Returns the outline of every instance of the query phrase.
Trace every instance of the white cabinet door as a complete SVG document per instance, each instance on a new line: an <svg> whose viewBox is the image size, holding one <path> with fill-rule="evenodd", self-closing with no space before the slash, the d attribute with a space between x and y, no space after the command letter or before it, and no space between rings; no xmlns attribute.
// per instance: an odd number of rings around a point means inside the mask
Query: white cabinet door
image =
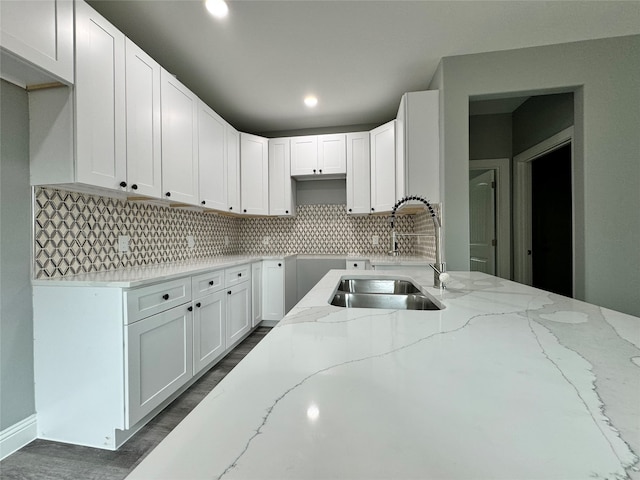
<svg viewBox="0 0 640 480"><path fill-rule="evenodd" d="M14 55L38 67L66 83L72 84L74 80L73 69L73 0L10 1L2 0L0 4L0 44ZM1 64L3 76L24 86L31 81L31 74L27 74L29 78L12 78L14 73L21 77L25 74L6 70L5 61L12 62L3 55ZM33 79L39 83L43 83L37 76Z"/></svg>
<svg viewBox="0 0 640 480"><path fill-rule="evenodd" d="M187 204L198 205L198 131L197 126L198 98L167 71L161 70L162 152L162 185L164 196L170 200Z"/></svg>
<svg viewBox="0 0 640 480"><path fill-rule="evenodd" d="M394 120L374 129L370 133L371 177L371 212L387 212L391 211L397 200L395 190L395 176L396 172L395 161L395 120Z"/></svg>
<svg viewBox="0 0 640 480"><path fill-rule="evenodd" d="M252 265L252 327L257 326L262 320L262 262L254 262Z"/></svg>
<svg viewBox="0 0 640 480"><path fill-rule="evenodd" d="M126 428L131 427L181 387L193 375L192 334L192 313L188 311L188 305L181 305L170 310L151 316L125 327L126 361L127 379L125 383L128 412L126 416Z"/></svg>
<svg viewBox="0 0 640 480"><path fill-rule="evenodd" d="M285 287L285 280L284 275L285 269L283 260L270 260L268 261L263 261L263 299L262 308L263 320L274 320L279 321L284 317L285 311L284 303Z"/></svg>
<svg viewBox="0 0 640 480"><path fill-rule="evenodd" d="M160 65L131 41L126 38L126 147L127 169L127 189L138 194L157 198L161 198L161 122L160 99Z"/></svg>
<svg viewBox="0 0 640 480"><path fill-rule="evenodd" d="M75 127L76 137L76 179L80 183L117 190L122 183L126 183L126 134L125 111L125 36L84 2L76 2L76 82L75 87L76 109Z"/></svg>
<svg viewBox="0 0 640 480"><path fill-rule="evenodd" d="M269 175L269 215L290 216L295 214L294 193L293 195L294 182L291 178L290 161L290 140L287 138L277 138L273 139L269 139L268 169Z"/></svg>
<svg viewBox="0 0 640 480"><path fill-rule="evenodd" d="M226 137L225 146L227 177L227 199L228 211L235 213L241 213L240 190L240 139L239 132L229 125L226 125L225 133Z"/></svg>
<svg viewBox="0 0 640 480"><path fill-rule="evenodd" d="M201 205L210 208L225 211L227 210L227 179L225 149L225 134L226 122L203 102L199 100L198 113L198 142L199 146L198 155L199 167L198 171L199 183L199 196Z"/></svg>
<svg viewBox="0 0 640 480"><path fill-rule="evenodd" d="M396 195L398 199L406 195L419 195L435 203L440 202L439 131L439 90L410 92L403 95L397 115L396 136L396 164L397 168L396 183Z"/></svg>
<svg viewBox="0 0 640 480"><path fill-rule="evenodd" d="M206 296L193 302L193 374L195 375L206 367L211 364L225 353L226 321L226 291L222 290Z"/></svg>
<svg viewBox="0 0 640 480"><path fill-rule="evenodd" d="M268 171L268 140L265 138L244 133L240 133L240 168L241 190L241 199L242 213L253 215L268 215L269 211L268 182L269 184Z"/></svg>
<svg viewBox="0 0 640 480"><path fill-rule="evenodd" d="M317 136L303 136L291 138L291 176L313 175L318 173L318 149Z"/></svg>
<svg viewBox="0 0 640 480"><path fill-rule="evenodd" d="M318 136L318 174L330 174L334 175L339 174L346 175L346 148L345 146L346 138L345 134L337 134L333 135L322 135Z"/></svg>
<svg viewBox="0 0 640 480"><path fill-rule="evenodd" d="M247 281L227 289L227 316L226 343L227 349L231 348L242 339L245 334L249 332L251 325L251 282Z"/></svg>
<svg viewBox="0 0 640 480"><path fill-rule="evenodd" d="M371 205L370 153L370 141L369 132L359 132L346 134L347 168L346 181L347 213L352 214L361 214L370 213Z"/></svg>

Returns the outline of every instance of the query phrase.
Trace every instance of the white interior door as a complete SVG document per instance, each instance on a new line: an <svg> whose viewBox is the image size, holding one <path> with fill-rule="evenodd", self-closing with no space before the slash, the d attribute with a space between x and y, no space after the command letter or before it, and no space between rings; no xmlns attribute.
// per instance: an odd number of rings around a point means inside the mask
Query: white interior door
<svg viewBox="0 0 640 480"><path fill-rule="evenodd" d="M470 266L472 271L479 271L493 275L496 273L496 259L495 198L495 170L488 170L470 180L469 200L470 204Z"/></svg>

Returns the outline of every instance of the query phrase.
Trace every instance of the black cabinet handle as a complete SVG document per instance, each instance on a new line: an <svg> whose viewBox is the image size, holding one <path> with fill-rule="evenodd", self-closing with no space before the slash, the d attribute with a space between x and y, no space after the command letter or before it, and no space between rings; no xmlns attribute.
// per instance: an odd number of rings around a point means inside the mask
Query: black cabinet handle
<svg viewBox="0 0 640 480"><path fill-rule="evenodd" d="M200 202L202 203L200 204L205 205L206 203L206 201L204 200Z"/></svg>
<svg viewBox="0 0 640 480"><path fill-rule="evenodd" d="M372 206L371 211L375 211L375 210Z"/></svg>
<svg viewBox="0 0 640 480"><path fill-rule="evenodd" d="M232 293L232 292L230 289L227 293L229 294L227 295L231 295Z"/></svg>
<svg viewBox="0 0 640 480"><path fill-rule="evenodd" d="M313 173L315 174L316 173L316 169L313 169Z"/></svg>
<svg viewBox="0 0 640 480"><path fill-rule="evenodd" d="M170 197L171 195L171 193L170 192L166 192L165 195L166 197Z"/></svg>
<svg viewBox="0 0 640 480"><path fill-rule="evenodd" d="M189 306L188 309L189 312L193 311L193 307L191 306Z"/></svg>
<svg viewBox="0 0 640 480"><path fill-rule="evenodd" d="M230 208L229 206L229 210L232 210L233 209L232 205Z"/></svg>
<svg viewBox="0 0 640 480"><path fill-rule="evenodd" d="M290 212L287 210L285 210L285 213L287 214Z"/></svg>
<svg viewBox="0 0 640 480"><path fill-rule="evenodd" d="M132 190L136 190L138 189L138 185L137 184L133 184L131 187Z"/></svg>
<svg viewBox="0 0 640 480"><path fill-rule="evenodd" d="M201 303L199 301L197 304L196 302L196 307L199 308L201 307Z"/></svg>
<svg viewBox="0 0 640 480"><path fill-rule="evenodd" d="M237 276L240 277L242 276L242 273L238 273Z"/></svg>
<svg viewBox="0 0 640 480"><path fill-rule="evenodd" d="M352 212L352 209L350 208L347 210L350 212Z"/></svg>
<svg viewBox="0 0 640 480"><path fill-rule="evenodd" d="M242 211L245 213L248 211L245 209Z"/></svg>
<svg viewBox="0 0 640 480"><path fill-rule="evenodd" d="M214 285L214 281L212 279L210 282L209 280L209 285L212 286Z"/></svg>
<svg viewBox="0 0 640 480"><path fill-rule="evenodd" d="M320 168L319 173L322 173L322 169L321 170Z"/></svg>
<svg viewBox="0 0 640 480"><path fill-rule="evenodd" d="M283 265L280 263L278 263L278 267L281 267Z"/></svg>
<svg viewBox="0 0 640 480"><path fill-rule="evenodd" d="M359 266L357 265L359 264L355 263L352 265L356 268Z"/></svg>
<svg viewBox="0 0 640 480"><path fill-rule="evenodd" d="M128 185L127 184L125 181L121 181L119 185L120 185L120 187L124 188Z"/></svg>
<svg viewBox="0 0 640 480"><path fill-rule="evenodd" d="M165 294L161 297L165 300L168 300L170 298L169 294Z"/></svg>

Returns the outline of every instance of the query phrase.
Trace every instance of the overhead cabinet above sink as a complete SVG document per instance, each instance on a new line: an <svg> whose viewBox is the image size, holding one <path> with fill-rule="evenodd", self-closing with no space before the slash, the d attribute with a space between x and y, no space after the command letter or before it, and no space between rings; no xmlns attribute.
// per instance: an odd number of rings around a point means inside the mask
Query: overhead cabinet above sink
<svg viewBox="0 0 640 480"><path fill-rule="evenodd" d="M333 135L326 135L291 137L291 176L302 179L316 179L320 176L327 178L344 178L346 174L346 134L337 134Z"/></svg>

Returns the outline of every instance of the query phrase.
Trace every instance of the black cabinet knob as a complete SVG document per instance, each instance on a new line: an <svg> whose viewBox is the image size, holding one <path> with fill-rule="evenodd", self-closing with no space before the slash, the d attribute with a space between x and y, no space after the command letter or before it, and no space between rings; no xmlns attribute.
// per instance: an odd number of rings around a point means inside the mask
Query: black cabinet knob
<svg viewBox="0 0 640 480"><path fill-rule="evenodd" d="M202 203L200 204L205 205L206 203L206 201L204 200L200 202Z"/></svg>
<svg viewBox="0 0 640 480"><path fill-rule="evenodd" d="M189 306L187 310L190 312L193 311L193 307L191 306Z"/></svg>
<svg viewBox="0 0 640 480"><path fill-rule="evenodd" d="M136 184L132 184L131 188L132 190L136 190L138 189L138 185Z"/></svg>
<svg viewBox="0 0 640 480"><path fill-rule="evenodd" d="M285 210L285 213L287 214L290 212L287 210Z"/></svg>
<svg viewBox="0 0 640 480"><path fill-rule="evenodd" d="M233 208L234 207L229 207L229 210L232 210Z"/></svg>
<svg viewBox="0 0 640 480"><path fill-rule="evenodd" d="M371 211L375 211L375 210L372 206Z"/></svg>
<svg viewBox="0 0 640 480"><path fill-rule="evenodd" d="M237 276L240 277L242 276L242 273L238 273Z"/></svg>
<svg viewBox="0 0 640 480"><path fill-rule="evenodd" d="M352 265L356 268L359 266L357 265L359 264L355 263Z"/></svg>
<svg viewBox="0 0 640 480"><path fill-rule="evenodd" d="M350 212L352 212L352 209L350 208L347 210Z"/></svg>
<svg viewBox="0 0 640 480"><path fill-rule="evenodd" d="M128 185L127 184L125 181L121 181L119 185L120 185L120 187L124 188Z"/></svg>
<svg viewBox="0 0 640 480"><path fill-rule="evenodd" d="M214 281L212 279L210 282L209 280L209 285L212 286L214 285Z"/></svg>
<svg viewBox="0 0 640 480"><path fill-rule="evenodd" d="M316 173L316 169L313 169L313 173L315 174Z"/></svg>
<svg viewBox="0 0 640 480"><path fill-rule="evenodd" d="M227 295L231 295L232 293L232 292L230 289L227 293L229 294Z"/></svg>
<svg viewBox="0 0 640 480"><path fill-rule="evenodd" d="M165 195L166 197L170 197L171 195L171 193L170 192L166 192Z"/></svg>
<svg viewBox="0 0 640 480"><path fill-rule="evenodd" d="M197 304L196 302L196 307L199 308L201 307L201 303L199 301Z"/></svg>
<svg viewBox="0 0 640 480"><path fill-rule="evenodd" d="M321 170L320 168L319 173L322 173L322 169Z"/></svg>
<svg viewBox="0 0 640 480"><path fill-rule="evenodd" d="M278 263L278 267L281 267L283 265L280 263Z"/></svg>
<svg viewBox="0 0 640 480"><path fill-rule="evenodd" d="M242 211L245 213L248 211L245 209Z"/></svg>
<svg viewBox="0 0 640 480"><path fill-rule="evenodd" d="M169 294L165 294L161 297L165 300L168 300L170 298Z"/></svg>

